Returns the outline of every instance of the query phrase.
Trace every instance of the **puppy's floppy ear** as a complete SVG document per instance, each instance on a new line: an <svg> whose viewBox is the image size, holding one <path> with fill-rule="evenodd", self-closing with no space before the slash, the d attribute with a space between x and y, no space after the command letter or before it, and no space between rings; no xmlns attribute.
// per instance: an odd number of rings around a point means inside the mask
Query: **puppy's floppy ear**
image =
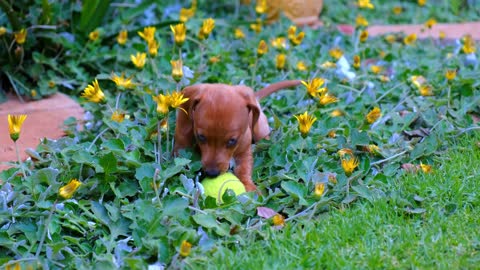
<svg viewBox="0 0 480 270"><path fill-rule="evenodd" d="M270 126L268 125L268 121L259 103L254 94L254 92L251 88L244 86L237 86L237 91L240 92L246 101L247 107L251 112L252 114L251 126L253 139L254 141L258 141L268 136L270 132Z"/></svg>
<svg viewBox="0 0 480 270"><path fill-rule="evenodd" d="M184 103L180 106L182 109L177 110L175 132L175 139L174 152L178 152L178 150L192 146L193 140L193 117L194 109L196 105L200 100L201 85L193 85L183 89L182 92L185 98L188 98L188 101Z"/></svg>

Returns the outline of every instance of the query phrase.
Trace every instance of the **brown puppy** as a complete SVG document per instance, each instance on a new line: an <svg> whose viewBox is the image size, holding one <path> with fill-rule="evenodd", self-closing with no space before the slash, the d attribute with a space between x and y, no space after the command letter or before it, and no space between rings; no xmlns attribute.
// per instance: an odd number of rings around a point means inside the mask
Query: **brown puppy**
<svg viewBox="0 0 480 270"><path fill-rule="evenodd" d="M200 84L187 87L182 91L185 97L190 99L181 106L188 114L180 110L177 113L174 152L177 153L181 149L193 146L195 141L202 156L201 160L203 169L207 176L214 177L229 170L229 163L232 157L235 162L234 174L241 180L247 191L254 191L256 187L252 180L252 174L253 160L251 147L252 141L257 141L268 136L270 129L268 122L257 100L281 89L298 85L301 81L293 80L272 84L257 92L246 86L241 85L235 86L220 84Z"/></svg>

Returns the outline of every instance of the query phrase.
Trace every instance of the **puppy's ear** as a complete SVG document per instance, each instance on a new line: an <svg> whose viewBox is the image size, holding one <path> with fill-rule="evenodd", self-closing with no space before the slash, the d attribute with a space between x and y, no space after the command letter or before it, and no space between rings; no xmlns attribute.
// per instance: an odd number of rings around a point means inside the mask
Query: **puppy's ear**
<svg viewBox="0 0 480 270"><path fill-rule="evenodd" d="M196 105L200 100L200 93L201 85L193 85L183 89L182 92L185 98L188 98L188 101L184 103L180 106L181 109L177 110L176 119L175 134L175 138L174 151L177 155L178 150L186 148L192 146L194 134L193 133L193 117L194 109Z"/></svg>
<svg viewBox="0 0 480 270"><path fill-rule="evenodd" d="M270 126L268 125L268 121L259 103L254 94L254 92L251 88L244 86L238 86L237 89L243 96L246 101L247 107L252 113L251 125L252 135L254 141L258 141L268 136L270 132Z"/></svg>

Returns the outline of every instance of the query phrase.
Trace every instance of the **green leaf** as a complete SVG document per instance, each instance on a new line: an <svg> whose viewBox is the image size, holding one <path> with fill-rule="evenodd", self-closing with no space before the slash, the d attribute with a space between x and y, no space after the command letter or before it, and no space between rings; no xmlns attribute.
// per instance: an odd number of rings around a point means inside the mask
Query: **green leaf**
<svg viewBox="0 0 480 270"><path fill-rule="evenodd" d="M100 157L99 162L100 166L102 166L103 170L104 170L105 174L109 174L113 173L117 171L117 160L115 156L112 152L108 152L110 153L104 155Z"/></svg>
<svg viewBox="0 0 480 270"><path fill-rule="evenodd" d="M308 203L305 199L304 197L306 196L307 191L306 186L297 182L291 181L285 181L281 183L282 188L286 191L286 192L294 197L299 199L299 203L302 205L308 205Z"/></svg>
<svg viewBox="0 0 480 270"><path fill-rule="evenodd" d="M351 134L350 136L351 140L351 144L355 146L358 145L368 145L370 141L369 137L367 133L368 132L363 132L356 129L351 129Z"/></svg>
<svg viewBox="0 0 480 270"><path fill-rule="evenodd" d="M180 217L181 215L186 214L184 210L188 208L189 203L187 199L183 198L170 198L165 201L163 212L163 215L168 216L176 217Z"/></svg>

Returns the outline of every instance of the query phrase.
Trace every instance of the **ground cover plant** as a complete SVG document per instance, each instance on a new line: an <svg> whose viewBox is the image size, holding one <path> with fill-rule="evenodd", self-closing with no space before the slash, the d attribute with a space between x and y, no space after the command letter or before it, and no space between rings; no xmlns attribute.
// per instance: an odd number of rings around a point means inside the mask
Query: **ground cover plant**
<svg viewBox="0 0 480 270"><path fill-rule="evenodd" d="M67 137L57 140L45 139L27 161L0 173L1 184L0 264L4 267L23 266L65 268L122 268L143 269L149 266L182 268L202 264L209 256L228 253L222 249L237 250L254 241L261 242L292 224L301 224L338 208L346 209L357 202L395 199L397 215L421 216L428 212L410 192L392 194L389 189L394 181L404 174L428 174L436 170L434 160L448 147L450 138L478 130L479 97L479 71L475 41L469 35L457 41L438 38L423 40L399 34L369 38L365 28L381 2L351 1L345 4L354 16L355 33L351 36L342 34L332 25L317 29L294 27L285 17L272 24L265 24L267 8L259 1L243 5L227 4L207 5L203 2L180 5L172 1L164 6L149 3L112 6L104 13L112 16L107 23L98 23L80 40L59 44L65 48L65 70L72 70L70 94L77 96L87 112L82 129L77 129L73 119L67 121ZM201 195L199 156L193 152L184 150L179 157L171 157L172 133L177 109L184 99L179 91L185 86L200 82L243 83L257 90L270 83L286 79L302 79L304 84L292 90L282 91L261 101L273 127L271 138L254 144L255 167L253 176L261 194L249 193L235 197L231 192L223 196L223 204L217 205L215 199ZM435 2L424 5L406 1L401 4L417 8L408 12L441 16L443 8L437 12ZM20 136L22 118L12 117L10 132L13 140ZM436 25L434 20L426 20L425 32ZM472 14L471 9L459 9L460 14ZM56 65L48 58L44 58L44 65ZM79 13L87 7L74 6Z"/></svg>

